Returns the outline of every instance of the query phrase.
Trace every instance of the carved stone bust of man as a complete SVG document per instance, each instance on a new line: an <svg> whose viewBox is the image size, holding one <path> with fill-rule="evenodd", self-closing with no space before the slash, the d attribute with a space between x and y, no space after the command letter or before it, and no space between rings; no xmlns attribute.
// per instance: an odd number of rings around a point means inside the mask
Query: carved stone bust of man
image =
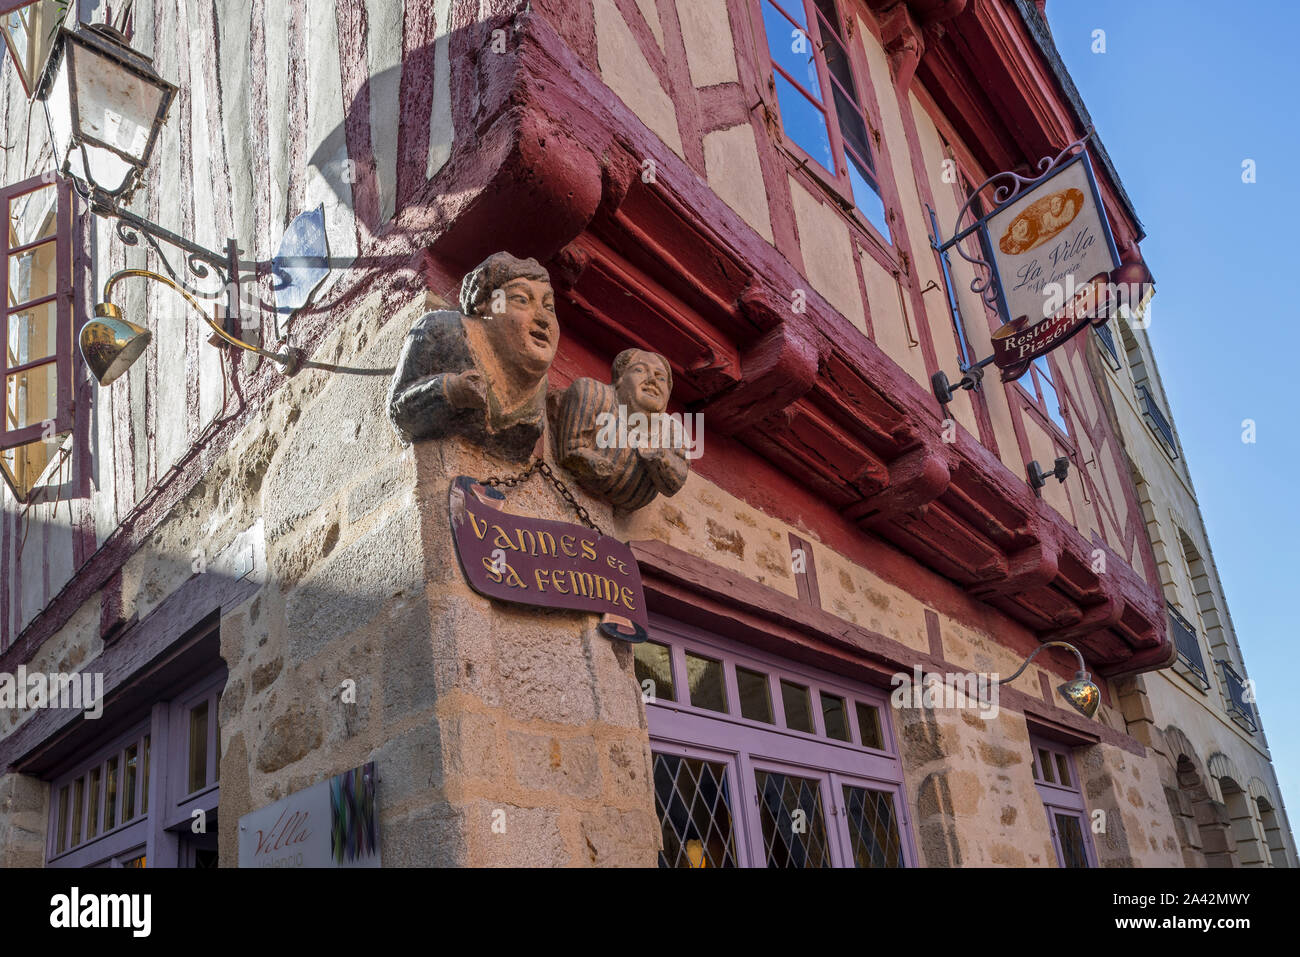
<svg viewBox="0 0 1300 957"><path fill-rule="evenodd" d="M621 351L612 364L612 385L588 377L573 381L560 400L556 431L557 455L562 465L574 474L587 491L628 512L643 507L661 493L671 497L685 484L689 468L680 424L665 414L672 387L672 375L666 359L657 354L637 349Z"/></svg>
<svg viewBox="0 0 1300 957"><path fill-rule="evenodd" d="M502 457L526 462L544 429L548 371L555 355L560 335L548 273L537 261L500 252L491 256L463 278L458 312L438 311L425 314L409 331L389 392L389 415L403 442L461 436Z"/></svg>

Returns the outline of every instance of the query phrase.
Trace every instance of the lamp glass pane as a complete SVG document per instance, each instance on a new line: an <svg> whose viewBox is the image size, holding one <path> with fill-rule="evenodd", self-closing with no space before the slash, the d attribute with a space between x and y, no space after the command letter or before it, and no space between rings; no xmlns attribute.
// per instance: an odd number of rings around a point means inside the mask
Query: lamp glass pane
<svg viewBox="0 0 1300 957"><path fill-rule="evenodd" d="M60 170L64 169L69 157L73 135L73 118L71 113L70 88L68 73L68 61L66 55L59 60L45 99L45 105L56 166Z"/></svg>
<svg viewBox="0 0 1300 957"><path fill-rule="evenodd" d="M93 138L126 154L138 163L143 162L164 91L116 61L90 48L69 44L67 56L71 57L77 92L79 129L83 138Z"/></svg>

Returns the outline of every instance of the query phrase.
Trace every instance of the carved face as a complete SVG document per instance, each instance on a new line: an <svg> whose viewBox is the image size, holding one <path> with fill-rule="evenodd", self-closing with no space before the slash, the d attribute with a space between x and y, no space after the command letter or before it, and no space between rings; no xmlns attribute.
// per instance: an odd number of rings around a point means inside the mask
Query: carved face
<svg viewBox="0 0 1300 957"><path fill-rule="evenodd" d="M647 352L639 352L626 366L616 385L616 393L620 403L634 410L646 413L659 413L665 411L669 397L669 378L667 368L658 356Z"/></svg>
<svg viewBox="0 0 1300 957"><path fill-rule="evenodd" d="M557 350L560 332L555 310L553 290L548 282L524 278L517 278L509 281L488 298L483 309L487 337L498 360L521 375L534 380L540 379L547 372Z"/></svg>

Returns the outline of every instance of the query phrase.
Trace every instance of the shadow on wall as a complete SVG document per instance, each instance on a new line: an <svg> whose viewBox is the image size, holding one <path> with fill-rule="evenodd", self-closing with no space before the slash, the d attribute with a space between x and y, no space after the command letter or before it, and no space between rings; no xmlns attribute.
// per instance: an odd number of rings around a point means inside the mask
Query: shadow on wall
<svg viewBox="0 0 1300 957"><path fill-rule="evenodd" d="M102 716L91 720L79 708L15 708L0 698L0 781L13 772L50 783L149 716L153 704L168 700L224 664L228 672L218 707L221 805L223 824L316 782L371 761L378 761L385 862L429 863L439 844L428 835L430 808L440 804L442 738L434 712L436 694L429 604L425 599L418 515L408 495L407 505L358 516L354 533L341 533L336 515L265 545L260 522L210 558L188 543L201 540L199 524L184 507L153 536L167 548L143 548L51 638L32 654L24 641L0 653L0 673L84 675L102 688ZM237 860L236 829L220 829L222 860ZM9 811L0 805L0 834L10 833Z"/></svg>

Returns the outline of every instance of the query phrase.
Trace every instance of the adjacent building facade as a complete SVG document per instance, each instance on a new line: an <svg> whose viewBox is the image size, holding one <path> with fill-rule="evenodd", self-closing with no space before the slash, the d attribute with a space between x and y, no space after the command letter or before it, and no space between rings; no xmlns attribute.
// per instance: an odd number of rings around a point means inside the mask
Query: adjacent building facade
<svg viewBox="0 0 1300 957"><path fill-rule="evenodd" d="M1187 866L1296 866L1296 850L1269 754L1260 714L1233 626L1195 494L1188 462L1184 458L1148 335L1149 315L1142 313L1099 329L1094 345L1097 376L1104 383L1124 445L1156 558L1177 653L1172 667L1132 679L1133 704L1149 710L1153 721L1152 746L1163 755L1162 776Z"/></svg>
<svg viewBox="0 0 1300 957"><path fill-rule="evenodd" d="M1010 383L992 377L941 407L930 382L987 355L1001 319L976 291L978 242L940 254L971 191L1003 169L1029 176L1088 132L1088 118L1056 55L1039 8L1025 0L287 0L75 4L74 17L114 25L178 92L131 211L209 249L242 249L241 337L310 359L300 371L211 342L199 316L159 283L124 283L114 302L155 336L127 374L100 388L72 346L110 275L128 266L173 272L196 293L221 293L180 256L89 210L75 184L56 176L22 41L32 5L4 4L13 56L4 68L3 181L10 210L0 674L100 675L103 715L17 703L0 709L0 864L38 866L191 866L293 863L280 844L309 840L304 827L247 851L243 838L271 805L372 762L382 864L596 866L1171 866L1295 861L1263 739L1231 721L1235 692L1214 664L1205 698L1164 671L1181 656L1169 604L1198 629L1204 651L1244 675L1185 472L1154 457L1123 371L1106 372L1092 333L1072 339ZM544 605L538 576L525 603L488 598L466 580L457 476L494 482L493 508L629 543L640 578L649 641L629 644L585 612ZM597 395L626 372L633 393L701 423L689 468L652 466L656 495L617 509L598 455L581 465L560 395ZM319 216L329 272L304 307L278 311L276 262L286 229L304 214ZM1121 261L1140 263L1141 226L1097 137L1084 141ZM1078 670L1070 653L1048 649L991 701L978 680L1010 675L1047 640L1077 646L1102 693L1094 720L1070 710L1054 689ZM501 579L525 538L503 535L487 568ZM1178 577L1176 528L1204 558ZM1063 458L1070 468L1037 490L1026 476ZM566 494L529 466L528 433Z"/></svg>

